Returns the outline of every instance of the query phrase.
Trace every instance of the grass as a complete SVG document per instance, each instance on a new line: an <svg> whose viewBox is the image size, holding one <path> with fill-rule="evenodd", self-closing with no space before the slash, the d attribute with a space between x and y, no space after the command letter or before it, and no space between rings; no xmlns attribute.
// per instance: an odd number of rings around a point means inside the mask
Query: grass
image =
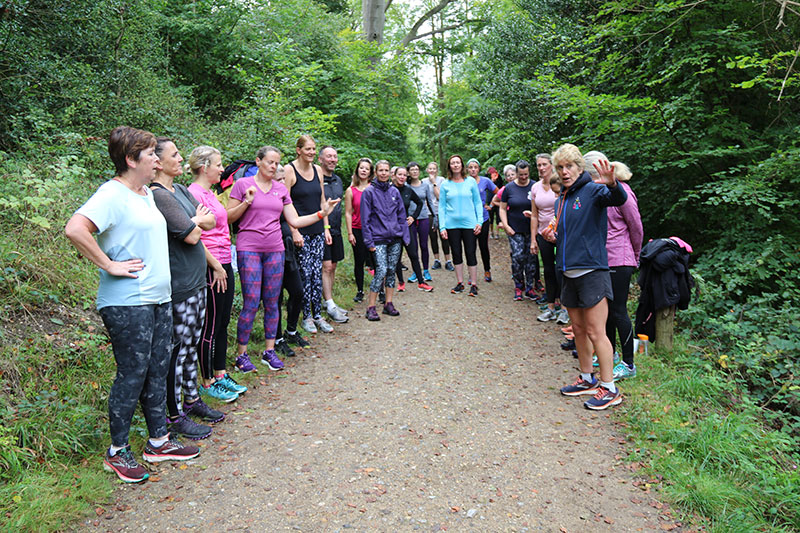
<svg viewBox="0 0 800 533"><path fill-rule="evenodd" d="M797 466L797 443L786 434L768 428L762 409L749 401L746 395L708 360L695 353L687 345L677 345L673 353L658 353L637 358L638 377L624 383L628 399L626 410L620 411L635 448L630 458L647 464L645 473L664 480L661 487L663 497L684 513L689 521L693 521L713 532L756 531L794 531L800 529L800 476Z"/></svg>

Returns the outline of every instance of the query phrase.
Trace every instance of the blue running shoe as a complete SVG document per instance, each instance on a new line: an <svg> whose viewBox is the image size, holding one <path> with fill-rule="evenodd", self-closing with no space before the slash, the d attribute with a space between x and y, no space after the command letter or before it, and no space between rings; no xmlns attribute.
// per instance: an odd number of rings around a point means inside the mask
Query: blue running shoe
<svg viewBox="0 0 800 533"><path fill-rule="evenodd" d="M221 379L217 379L217 383L220 383L227 389L238 394L244 394L248 389L248 387L238 384L227 372Z"/></svg>
<svg viewBox="0 0 800 533"><path fill-rule="evenodd" d="M208 396L223 402L228 403L234 401L238 398L239 394L228 389L219 381L215 381L211 386L207 387L200 385L198 389L201 396Z"/></svg>
<svg viewBox="0 0 800 533"><path fill-rule="evenodd" d="M423 275L424 281L429 282L427 281L432 281L432 278L429 272L430 271L426 269L424 270L423 271Z"/></svg>

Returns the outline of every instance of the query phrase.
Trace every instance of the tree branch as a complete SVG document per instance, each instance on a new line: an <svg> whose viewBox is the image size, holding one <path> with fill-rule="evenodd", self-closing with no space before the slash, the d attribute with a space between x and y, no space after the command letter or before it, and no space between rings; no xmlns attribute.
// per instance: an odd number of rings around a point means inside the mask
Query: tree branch
<svg viewBox="0 0 800 533"><path fill-rule="evenodd" d="M444 33L451 30L456 29L468 24L475 23L485 22L485 19L470 19L444 27L433 30L429 32L414 35L412 38L408 39L409 43L413 41L421 39L430 36Z"/></svg>
<svg viewBox="0 0 800 533"><path fill-rule="evenodd" d="M387 0L386 4L384 8L384 13L386 13L391 5L393 1L394 0Z"/></svg>
<svg viewBox="0 0 800 533"><path fill-rule="evenodd" d="M415 37L419 29L425 22L444 9L444 8L455 0L439 0L439 3L430 9L421 17L417 20L404 38L399 47L401 49L405 48Z"/></svg>

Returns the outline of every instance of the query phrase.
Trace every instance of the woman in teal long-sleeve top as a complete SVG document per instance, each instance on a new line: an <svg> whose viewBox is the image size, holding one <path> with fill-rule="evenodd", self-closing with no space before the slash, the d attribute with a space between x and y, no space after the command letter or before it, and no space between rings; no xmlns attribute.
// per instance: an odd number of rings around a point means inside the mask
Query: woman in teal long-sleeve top
<svg viewBox="0 0 800 533"><path fill-rule="evenodd" d="M438 215L442 238L448 240L450 245L458 284L450 292L455 294L464 292L462 248L466 258L469 274L469 295L474 297L478 295L477 280L477 266L476 249L477 235L481 232L483 209L477 183L474 179L466 175L463 160L460 155L453 155L448 159L447 180L440 186L439 210Z"/></svg>

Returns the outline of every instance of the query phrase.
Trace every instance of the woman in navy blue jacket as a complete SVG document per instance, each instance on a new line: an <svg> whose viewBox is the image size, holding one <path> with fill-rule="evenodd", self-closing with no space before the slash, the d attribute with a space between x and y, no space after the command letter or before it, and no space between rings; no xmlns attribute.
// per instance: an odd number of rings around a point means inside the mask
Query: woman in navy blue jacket
<svg viewBox="0 0 800 533"><path fill-rule="evenodd" d="M585 160L576 146L564 143L553 155L553 162L562 182L562 190L555 204L554 230L546 233L545 238L555 239L557 249L556 258L557 267L563 274L561 301L568 311L573 327L580 365L581 375L573 384L563 387L561 393L568 396L593 395L584 405L588 408L598 410L619 404L623 399L613 380L613 348L605 333L605 325L608 313L608 301L613 300L606 249L607 221L606 207L623 205L628 197L625 190L617 184L612 167L606 159L594 165L600 175L595 183L585 169ZM592 347L597 354L600 367L600 381L594 378L592 363Z"/></svg>

